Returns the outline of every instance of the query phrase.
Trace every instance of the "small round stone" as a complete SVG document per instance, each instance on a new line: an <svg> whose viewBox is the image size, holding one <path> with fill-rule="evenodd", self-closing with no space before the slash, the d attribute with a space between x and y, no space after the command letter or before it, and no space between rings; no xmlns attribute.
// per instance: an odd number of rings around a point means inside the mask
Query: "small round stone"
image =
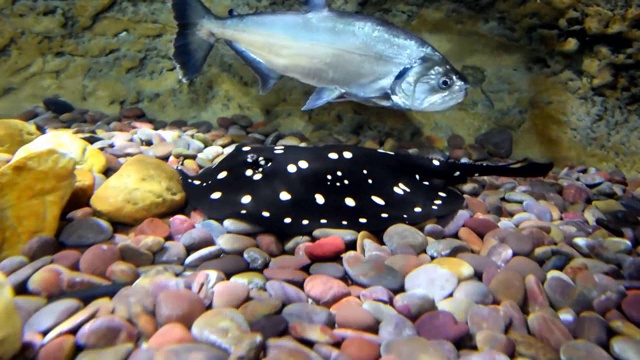
<svg viewBox="0 0 640 360"><path fill-rule="evenodd" d="M474 275L474 271L473 267L463 260L458 258L448 257L440 257L442 258L437 258L432 261L431 264L440 266L441 267L452 272L457 275L459 282L470 278Z"/></svg>
<svg viewBox="0 0 640 360"><path fill-rule="evenodd" d="M58 239L60 242L70 247L79 246L89 246L109 240L113 234L113 229L110 223L104 220L94 217L89 217L87 218L80 218L73 221L64 227Z"/></svg>
<svg viewBox="0 0 640 360"><path fill-rule="evenodd" d="M249 287L242 283L227 281L222 281L214 286L213 307L216 308L221 308L226 307L237 308L245 302L249 295Z"/></svg>
<svg viewBox="0 0 640 360"><path fill-rule="evenodd" d="M440 266L431 264L425 264L411 271L405 279L405 291L416 291L423 292L431 297L436 302L437 302L451 295L458 284L458 278L456 274Z"/></svg>
<svg viewBox="0 0 640 360"><path fill-rule="evenodd" d="M345 243L342 238L335 236L331 236L323 238L316 241L310 245L304 248L305 255L312 261L322 261L333 260L344 252L346 248Z"/></svg>
<svg viewBox="0 0 640 360"><path fill-rule="evenodd" d="M469 327L464 323L459 323L450 312L437 310L428 312L421 316L415 323L418 334L425 339L432 340L440 339L455 342L469 333Z"/></svg>
<svg viewBox="0 0 640 360"><path fill-rule="evenodd" d="M304 292L319 305L323 305L330 306L346 296L350 296L350 291L346 284L343 282L334 278L324 275L311 275L304 281Z"/></svg>
<svg viewBox="0 0 640 360"><path fill-rule="evenodd" d="M197 318L206 310L203 302L198 295L187 289L170 289L160 293L157 298L155 308L155 314L157 321L160 326L173 322L178 322L189 328Z"/></svg>
<svg viewBox="0 0 640 360"><path fill-rule="evenodd" d="M517 305L522 305L525 293L524 280L520 274L514 271L504 270L497 273L489 285L489 288L494 297L499 301L510 300L514 301Z"/></svg>
<svg viewBox="0 0 640 360"><path fill-rule="evenodd" d="M121 259L120 252L116 246L111 244L96 244L86 250L80 259L79 268L81 272L98 276L106 277L106 272L110 265Z"/></svg>

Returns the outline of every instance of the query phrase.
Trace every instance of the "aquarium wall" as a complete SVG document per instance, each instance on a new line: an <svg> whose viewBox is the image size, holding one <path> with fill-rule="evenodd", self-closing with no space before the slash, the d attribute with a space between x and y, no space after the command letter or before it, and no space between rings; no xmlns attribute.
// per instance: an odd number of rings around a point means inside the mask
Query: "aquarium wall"
<svg viewBox="0 0 640 360"><path fill-rule="evenodd" d="M521 1L330 1L332 8L373 15L409 29L434 45L467 75L472 85L467 100L452 109L436 113L402 112L349 103L331 104L310 112L300 111L313 89L294 80L283 79L266 95L259 95L257 81L248 68L223 44L215 48L200 76L189 85L180 83L171 55L175 25L167 1L127 1L103 0L81 1L24 1L0 0L0 117L14 117L27 109L40 105L44 97L59 96L78 107L114 115L127 106L140 106L150 118L162 120L216 121L218 117L242 114L284 133L302 133L312 142L327 142L336 138L343 142L360 143L369 140L382 144L388 139L417 142L443 147L446 138L455 132L471 143L478 134L496 127L512 130L514 137L513 157L530 157L555 160L558 164L587 164L608 169L618 168L630 174L638 172L639 157L638 80L640 72L640 8L628 1L581 1L559 0ZM217 14L224 15L233 6L239 14L256 11L300 10L303 2L204 0Z"/></svg>

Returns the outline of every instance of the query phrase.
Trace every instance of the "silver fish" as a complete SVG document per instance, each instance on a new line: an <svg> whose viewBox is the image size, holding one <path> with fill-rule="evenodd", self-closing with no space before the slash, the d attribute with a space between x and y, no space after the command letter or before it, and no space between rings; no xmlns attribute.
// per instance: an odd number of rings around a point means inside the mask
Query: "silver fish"
<svg viewBox="0 0 640 360"><path fill-rule="evenodd" d="M228 18L217 17L199 0L172 0L172 6L178 29L174 43L174 60L178 66L183 81L190 81L200 72L216 41L222 39L253 71L259 79L261 93L267 93L283 74L317 88L301 110L311 110L330 102L353 101L373 106L381 106L403 110L428 111L443 111L464 100L469 83L436 48L417 36L393 25L371 17L328 9L325 0L309 0L307 12L280 12L239 15L230 10Z"/></svg>
<svg viewBox="0 0 640 360"><path fill-rule="evenodd" d="M309 147L289 146L238 146L213 166L204 169L195 176L189 176L180 170L183 186L190 207L201 211L211 219L222 220L230 218L239 219L276 233L291 234L309 233L318 228L341 228L377 232L397 223L418 224L431 218L449 215L463 207L465 197L451 185L464 182L469 176L490 175L521 177L545 176L554 164L524 161L501 165L493 165L442 160L401 153L395 153L347 145L330 145Z"/></svg>

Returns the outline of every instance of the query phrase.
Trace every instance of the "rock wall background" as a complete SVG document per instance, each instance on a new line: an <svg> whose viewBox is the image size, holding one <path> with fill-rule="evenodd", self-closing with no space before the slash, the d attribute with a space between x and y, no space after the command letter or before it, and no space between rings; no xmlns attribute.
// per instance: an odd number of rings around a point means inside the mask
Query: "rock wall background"
<svg viewBox="0 0 640 360"><path fill-rule="evenodd" d="M552 159L562 164L579 163L610 168L616 167L636 175L640 170L640 130L638 81L640 77L640 7L632 1L510 0L499 1L355 0L330 1L332 8L373 14L407 28L429 41L473 79L475 85L464 103L444 113L405 113L347 103L331 105L312 112L299 111L313 89L294 80L284 79L267 95L259 96L256 80L246 66L224 45L217 46L209 60L202 75L189 85L180 84L171 57L174 26L168 1L82 0L0 0L0 116L9 117L40 103L44 96L60 95L75 105L114 114L125 106L138 105L156 119L214 120L219 116L243 113L258 121L264 120L284 133L301 132L315 141L331 136L357 143L355 136L383 139L394 136L399 141L426 137L437 145L450 134L459 133L471 142L477 134L492 127L503 126L515 131L514 157L528 156ZM216 13L223 14L233 5L239 13L302 8L291 1L243 0L204 0Z"/></svg>

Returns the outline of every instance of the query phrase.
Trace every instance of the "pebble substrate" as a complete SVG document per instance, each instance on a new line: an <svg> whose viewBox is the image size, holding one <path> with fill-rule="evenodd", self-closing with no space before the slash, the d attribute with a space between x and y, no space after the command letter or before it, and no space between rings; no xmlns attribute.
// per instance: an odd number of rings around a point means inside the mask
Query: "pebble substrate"
<svg viewBox="0 0 640 360"><path fill-rule="evenodd" d="M0 267L16 290L15 302L24 325L22 357L54 358L163 359L398 359L638 359L640 352L640 266L637 244L640 227L636 224L619 224L616 236L595 223L623 209L621 201L640 207L638 183L618 171L607 172L585 167L558 169L545 179L474 178L459 187L467 199L466 207L450 217L416 228L398 223L379 236L364 232L324 229L291 238L278 238L268 233L252 233L252 226L234 221L213 221L196 212L147 219L137 226L126 226L95 217L90 207L68 213L57 238L36 237L24 247L23 255L6 258ZM61 116L33 109L21 116L43 128L71 127L108 156L110 177L127 158L145 153L174 165L185 157L185 167L196 173L234 144L304 145L305 138L271 132L242 116L218 119L217 124L151 121L141 109L131 108L114 117L74 109ZM100 281L85 281L91 286L120 282L127 285L115 295L84 304L76 299L46 300L74 287L73 280L83 273L100 277ZM485 154L487 149L452 135L448 142L450 153L458 157ZM493 144L499 148L510 148L510 144ZM83 239L83 246L74 243L74 239Z"/></svg>

